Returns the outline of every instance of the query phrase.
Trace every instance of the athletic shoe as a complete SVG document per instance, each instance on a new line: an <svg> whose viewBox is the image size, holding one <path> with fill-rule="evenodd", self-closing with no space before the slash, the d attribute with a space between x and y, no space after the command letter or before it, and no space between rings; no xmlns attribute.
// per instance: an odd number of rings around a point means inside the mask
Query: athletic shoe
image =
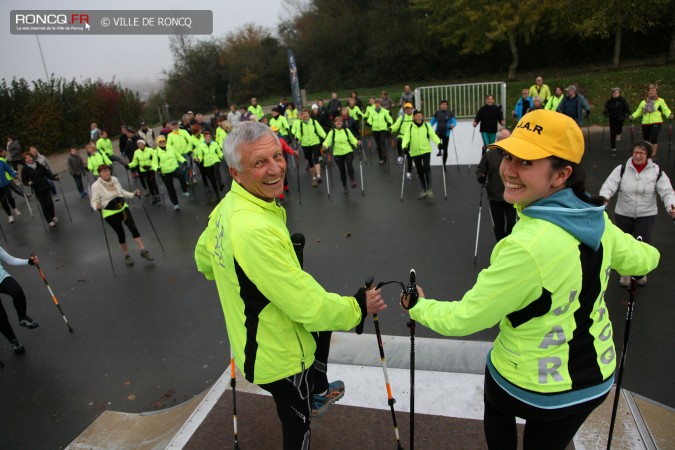
<svg viewBox="0 0 675 450"><path fill-rule="evenodd" d="M331 404L340 400L344 395L345 389L344 384L341 380L337 380L331 383L330 383L327 391L325 395L314 395L311 410L311 415L314 417L319 417L325 414Z"/></svg>
<svg viewBox="0 0 675 450"><path fill-rule="evenodd" d="M617 142L621 141L621 134L617 134L615 139Z"/></svg>
<svg viewBox="0 0 675 450"><path fill-rule="evenodd" d="M434 195L431 189L430 189L426 191L426 197L432 199Z"/></svg>
<svg viewBox="0 0 675 450"><path fill-rule="evenodd" d="M643 286L647 284L647 277L646 275L644 276L637 281L638 285Z"/></svg>
<svg viewBox="0 0 675 450"><path fill-rule="evenodd" d="M49 221L49 225L50 227L54 227L56 226L56 222L52 221L50 223Z"/></svg>
<svg viewBox="0 0 675 450"><path fill-rule="evenodd" d="M11 341L12 348L15 354L19 355L25 352L25 349L21 343L16 339L12 340L14 341Z"/></svg>
<svg viewBox="0 0 675 450"><path fill-rule="evenodd" d="M630 276L622 276L620 279L619 284L620 286L625 287L630 287Z"/></svg>
<svg viewBox="0 0 675 450"><path fill-rule="evenodd" d="M191 193L186 191L187 192L183 192L182 194L185 198L186 196L186 198L191 196Z"/></svg>
<svg viewBox="0 0 675 450"><path fill-rule="evenodd" d="M401 165L403 162L403 157L399 157L401 156L397 157L397 165Z"/></svg>
<svg viewBox="0 0 675 450"><path fill-rule="evenodd" d="M87 196L88 194L85 192L81 192L80 194L80 198L83 198Z"/></svg>
<svg viewBox="0 0 675 450"><path fill-rule="evenodd" d="M318 183L316 178L313 178L312 181L312 187L316 187Z"/></svg>
<svg viewBox="0 0 675 450"><path fill-rule="evenodd" d="M380 165L382 165L386 162L385 161L384 159L380 159L379 162Z"/></svg>
<svg viewBox="0 0 675 450"><path fill-rule="evenodd" d="M29 329L33 329L38 327L40 325L28 316L24 316L23 318L19 320L19 325L25 327Z"/></svg>
<svg viewBox="0 0 675 450"><path fill-rule="evenodd" d="M14 208L16 209L13 209L13 215L16 215L17 217L22 215L20 211L19 212L18 208Z"/></svg>
<svg viewBox="0 0 675 450"><path fill-rule="evenodd" d="M317 181L320 185L323 181L322 179L319 175L317 178Z"/></svg>
<svg viewBox="0 0 675 450"><path fill-rule="evenodd" d="M347 186L343 186L343 194L348 195L349 193Z"/></svg>
<svg viewBox="0 0 675 450"><path fill-rule="evenodd" d="M58 223L59 221L57 217L55 215L52 220L53 222Z"/></svg>
<svg viewBox="0 0 675 450"><path fill-rule="evenodd" d="M611 151L612 156L616 156L616 152L617 152L616 148L612 148Z"/></svg>
<svg viewBox="0 0 675 450"><path fill-rule="evenodd" d="M426 198L427 194L427 192L426 191L422 191L419 195L418 193L417 199L420 200Z"/></svg>
<svg viewBox="0 0 675 450"><path fill-rule="evenodd" d="M174 205L174 209L175 211L179 211L180 209L180 208L179 204L175 204L177 205Z"/></svg>
<svg viewBox="0 0 675 450"><path fill-rule="evenodd" d="M406 177L405 175L406 180L412 180L412 174L410 172L406 172Z"/></svg>
<svg viewBox="0 0 675 450"><path fill-rule="evenodd" d="M8 220L10 224L15 222L15 220L13 216L14 215L9 215L8 218Z"/></svg>
<svg viewBox="0 0 675 450"><path fill-rule="evenodd" d="M440 156L438 157L442 156L442 151L439 151L436 156Z"/></svg>
<svg viewBox="0 0 675 450"><path fill-rule="evenodd" d="M149 261L153 261L155 259L151 255L147 249L142 249L140 253L141 257Z"/></svg>
<svg viewBox="0 0 675 450"><path fill-rule="evenodd" d="M356 188L358 186L356 181L352 180L351 183L351 188Z"/></svg>
<svg viewBox="0 0 675 450"><path fill-rule="evenodd" d="M161 201L159 196L157 195L155 196L153 196L153 200L152 200L151 204L156 204L160 202Z"/></svg>
<svg viewBox="0 0 675 450"><path fill-rule="evenodd" d="M130 255L126 254L124 260L126 265L129 266L133 266L134 264L133 260Z"/></svg>
<svg viewBox="0 0 675 450"><path fill-rule="evenodd" d="M53 199L55 202L59 202L60 200L58 196L54 196Z"/></svg>

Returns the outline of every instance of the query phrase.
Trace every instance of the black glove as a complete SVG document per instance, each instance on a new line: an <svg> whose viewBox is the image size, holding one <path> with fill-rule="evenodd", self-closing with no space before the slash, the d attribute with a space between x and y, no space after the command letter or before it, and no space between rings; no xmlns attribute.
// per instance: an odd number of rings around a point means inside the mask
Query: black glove
<svg viewBox="0 0 675 450"><path fill-rule="evenodd" d="M31 255L28 259L28 264L34 266L35 264L34 255Z"/></svg>
<svg viewBox="0 0 675 450"><path fill-rule="evenodd" d="M478 182L481 184L486 184L487 179L485 175L479 175L478 178Z"/></svg>
<svg viewBox="0 0 675 450"><path fill-rule="evenodd" d="M587 110L585 116L586 119L588 119L590 115L590 110Z"/></svg>
<svg viewBox="0 0 675 450"><path fill-rule="evenodd" d="M358 303L361 310L362 317L360 323L356 326L355 331L358 334L362 334L364 326L365 318L367 317L366 296L366 287L361 287L354 296Z"/></svg>
<svg viewBox="0 0 675 450"><path fill-rule="evenodd" d="M416 288L410 285L406 287L405 293L401 297L400 305L406 310L409 310L415 306L417 301L419 298L419 294ZM407 307L403 304L403 296L408 296L408 303Z"/></svg>

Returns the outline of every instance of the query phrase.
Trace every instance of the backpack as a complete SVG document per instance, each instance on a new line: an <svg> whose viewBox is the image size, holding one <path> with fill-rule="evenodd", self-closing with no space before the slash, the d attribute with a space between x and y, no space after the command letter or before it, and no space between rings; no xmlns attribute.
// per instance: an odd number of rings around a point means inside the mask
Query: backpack
<svg viewBox="0 0 675 450"><path fill-rule="evenodd" d="M626 167L626 163L624 163L621 165L620 176L620 182L624 174ZM660 166L656 166L659 167L659 172L656 179L656 182L658 182L661 176L663 171L661 167L660 169Z"/></svg>

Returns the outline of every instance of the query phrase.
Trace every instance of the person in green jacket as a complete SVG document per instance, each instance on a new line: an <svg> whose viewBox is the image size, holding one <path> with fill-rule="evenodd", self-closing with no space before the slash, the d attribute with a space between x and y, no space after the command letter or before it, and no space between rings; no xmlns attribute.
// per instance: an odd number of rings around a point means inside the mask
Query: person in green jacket
<svg viewBox="0 0 675 450"><path fill-rule="evenodd" d="M624 233L609 220L602 198L588 196L585 186L585 173L580 165L584 151L583 133L572 118L552 111L537 110L522 117L511 136L489 146L490 151L504 151L500 174L505 186L504 199L516 206L520 218L512 232L495 246L490 259L490 266L480 273L474 286L458 301L447 302L428 299L421 289L417 302L414 296L402 298L402 306L409 310L411 319L446 336L465 336L499 324L499 334L487 358L484 392L484 429L489 449L517 449L516 416L525 419L524 448L563 450L592 411L604 401L613 385L617 354L605 293L612 268L622 275L648 273L657 267L660 252Z"/></svg>
<svg viewBox="0 0 675 450"><path fill-rule="evenodd" d="M327 137L322 127L316 119L310 117L309 110L305 108L302 112L302 118L294 122L292 133L301 145L308 164L308 169L312 176L312 186L316 187L318 183L322 183L320 162L321 154L321 141Z"/></svg>
<svg viewBox="0 0 675 450"><path fill-rule="evenodd" d="M353 165L353 148L360 145L360 141L357 140L349 129L343 126L344 122L342 116L339 116L334 119L335 128L329 131L322 145L322 149L327 149L333 146L333 154L340 173L340 177L343 185L343 192L345 195L350 194L347 187L346 174L348 173L351 183L352 189L357 187Z"/></svg>
<svg viewBox="0 0 675 450"><path fill-rule="evenodd" d="M255 97L250 99L251 103L247 109L247 111L248 111L257 117L258 121L259 121L264 117L264 113L262 107L257 103L257 99Z"/></svg>
<svg viewBox="0 0 675 450"><path fill-rule="evenodd" d="M311 331L349 330L363 321L367 315L386 309L380 290L361 289L352 297L328 292L310 275L302 270L286 224L286 210L274 201L282 192L286 166L279 141L269 127L253 122L244 122L234 129L226 141L224 153L233 181L232 188L211 214L208 225L200 237L195 250L196 267L209 280L215 280L224 314L232 354L244 377L273 395L282 427L284 450L309 448L310 428L311 375L316 345Z"/></svg>
<svg viewBox="0 0 675 450"><path fill-rule="evenodd" d="M633 121L642 115L642 134L644 139L652 144L652 152L651 159L656 162L656 157L658 145L658 136L661 130L663 123L663 118L673 119L673 114L663 99L658 97L656 84L650 84L647 98L641 101L634 113L630 116Z"/></svg>
<svg viewBox="0 0 675 450"><path fill-rule="evenodd" d="M87 152L87 168L93 175L95 179L99 177L98 167L102 165L107 165L112 167L112 162L107 156L107 155L99 151L97 151L96 147L93 143L89 143L85 145L85 149Z"/></svg>
<svg viewBox="0 0 675 450"><path fill-rule="evenodd" d="M138 167L140 175L145 181L148 188L149 194L153 196L152 204L160 203L159 189L156 181L157 161L157 155L156 150L146 146L146 142L140 138L137 142L138 149L134 151L133 160L128 164L128 168L134 168Z"/></svg>
<svg viewBox="0 0 675 450"><path fill-rule="evenodd" d="M422 186L422 192L418 195L417 199L433 198L433 193L431 187L431 168L430 161L432 148L431 150L430 140L439 145L441 141L431 126L423 120L423 113L418 110L413 110L413 121L406 126L402 143L403 150L409 153L412 159Z"/></svg>
<svg viewBox="0 0 675 450"><path fill-rule="evenodd" d="M382 164L386 163L387 159L387 151L388 129L393 123L389 110L383 107L380 99L376 99L374 105L370 110L367 117L367 122L371 127L380 160L379 163Z"/></svg>
<svg viewBox="0 0 675 450"><path fill-rule="evenodd" d="M185 158L174 148L168 150L167 143L167 139L161 135L156 138L157 146L156 151L157 157L158 171L166 188L170 200L174 207L174 211L179 211L180 207L173 181L174 178L178 180L180 185L183 197L190 197L187 184L183 175L180 170L180 164L185 164Z"/></svg>
<svg viewBox="0 0 675 450"><path fill-rule="evenodd" d="M532 98L537 97L541 98L542 106L546 105L551 97L551 93L548 85L544 84L542 76L537 76L534 83L529 89L529 96Z"/></svg>
<svg viewBox="0 0 675 450"><path fill-rule="evenodd" d="M218 143L212 140L211 131L205 130L203 134L203 142L194 150L194 160L199 164L202 169L203 177L206 183L207 177L214 189L217 201L219 201L221 196L220 193L225 187L222 181L220 171L220 163L223 159L223 155L222 150Z"/></svg>
<svg viewBox="0 0 675 450"><path fill-rule="evenodd" d="M227 137L228 133L226 130L226 126L225 123L227 120L225 116L219 116L217 120L218 125L215 131L215 140L218 145L222 148L224 141Z"/></svg>
<svg viewBox="0 0 675 450"><path fill-rule="evenodd" d="M190 134L185 130L180 127L180 123L176 120L171 122L172 130L167 136L167 149L171 150L180 154L183 156L186 162L181 168L182 173L186 183L191 183L192 161L192 156L189 154L190 148L189 144L190 140Z"/></svg>
<svg viewBox="0 0 675 450"><path fill-rule="evenodd" d="M554 90L554 95L550 96L545 106L545 110L557 111L558 107L560 103L564 98L564 92L562 86L556 86Z"/></svg>
<svg viewBox="0 0 675 450"><path fill-rule="evenodd" d="M409 126L413 121L413 106L410 102L403 105L403 110L404 114L399 116L391 127L391 133L397 133L397 150L398 154L397 161L397 165L403 164L404 151L402 144L404 131L408 130ZM409 152L405 152L405 157L407 160L406 180L412 180L412 161Z"/></svg>
<svg viewBox="0 0 675 450"><path fill-rule="evenodd" d="M288 122L285 116L281 114L281 109L277 106L272 109L272 117L269 122L269 127L276 127L278 130L278 137L284 140L288 144L290 144L290 132L291 130Z"/></svg>
<svg viewBox="0 0 675 450"><path fill-rule="evenodd" d="M96 142L95 144L98 151L105 154L112 162L117 162L123 166L127 165L127 161L121 157L114 154L113 146L108 134L106 130L102 130L100 138Z"/></svg>

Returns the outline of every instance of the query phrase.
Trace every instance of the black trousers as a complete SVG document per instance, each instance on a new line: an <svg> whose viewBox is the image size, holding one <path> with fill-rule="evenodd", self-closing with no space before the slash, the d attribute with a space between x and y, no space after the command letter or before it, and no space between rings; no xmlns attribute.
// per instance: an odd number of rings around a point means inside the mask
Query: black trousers
<svg viewBox="0 0 675 450"><path fill-rule="evenodd" d="M35 195L40 205L43 216L47 222L51 222L55 216L55 212L54 205L51 194L49 190L43 191L35 191Z"/></svg>
<svg viewBox="0 0 675 450"><path fill-rule="evenodd" d="M412 158L416 168L420 182L422 186L423 191L431 190L431 173L430 160L431 154L427 153L425 154L416 156Z"/></svg>
<svg viewBox="0 0 675 450"><path fill-rule="evenodd" d="M502 200L501 201L489 200L491 216L492 218L493 228L497 242L510 234L516 222L517 216L516 210L512 204Z"/></svg>
<svg viewBox="0 0 675 450"><path fill-rule="evenodd" d="M640 217L634 218L617 214L615 212L615 222L616 226L626 233L630 234L636 238L641 235L643 242L650 243L653 231L656 221L656 215L652 216Z"/></svg>
<svg viewBox="0 0 675 450"><path fill-rule="evenodd" d="M436 135L441 139L441 143L439 146L439 150L443 151L442 152L442 159L443 165L445 165L447 161L448 155L448 151L449 141L450 137L445 135Z"/></svg>
<svg viewBox="0 0 675 450"><path fill-rule="evenodd" d="M148 188L151 195L159 195L159 189L156 182L155 171L149 170L150 171L141 172L140 175L142 181L144 180Z"/></svg>
<svg viewBox="0 0 675 450"><path fill-rule="evenodd" d="M349 153L345 155L335 156L335 161L340 173L340 177L342 182L343 187L347 187L346 178L346 174L348 173L350 181L355 181L355 176L353 164L353 153Z"/></svg>
<svg viewBox="0 0 675 450"><path fill-rule="evenodd" d="M9 217L12 213L12 209L16 208L15 202L13 196L11 192L11 188L10 184L8 184L0 189L0 202L2 205L2 207Z"/></svg>
<svg viewBox="0 0 675 450"><path fill-rule="evenodd" d="M314 366L314 386L313 393L320 394L327 390L329 386L329 383L327 375L327 366L330 348L332 333L331 331L325 331L323 332L313 332L312 334L316 343L315 359Z"/></svg>
<svg viewBox="0 0 675 450"><path fill-rule="evenodd" d="M125 233L122 225L125 224L131 233L133 238L139 238L140 234L135 224L131 211L127 208L121 212L112 215L105 218L105 220L113 229L117 235L119 244L125 244L126 242Z"/></svg>
<svg viewBox="0 0 675 450"><path fill-rule="evenodd" d="M202 165L200 169L202 172L205 185L206 187L207 185L207 178L212 186L218 200L220 199L220 187L223 183L219 181L220 174L219 176L220 162L208 167Z"/></svg>
<svg viewBox="0 0 675 450"><path fill-rule="evenodd" d="M380 160L386 160L387 156L387 131L373 131L373 134L378 154Z"/></svg>
<svg viewBox="0 0 675 450"><path fill-rule="evenodd" d="M14 307L18 315L19 320L25 317L27 308L25 295L21 287L17 281L9 275L0 284L0 294L6 294L12 297ZM0 301L0 333L7 338L10 342L16 339L16 337L10 324L5 310Z"/></svg>
<svg viewBox="0 0 675 450"><path fill-rule="evenodd" d="M523 450L564 450L592 411L603 402L607 395L576 405L557 409L541 409L525 403L513 397L501 388L494 380L486 367L485 373L484 396L485 409L484 416L484 430L489 450L517 450L517 431L515 418L519 417L526 420L523 442Z"/></svg>
<svg viewBox="0 0 675 450"><path fill-rule="evenodd" d="M181 188L182 193L187 192L187 185L184 176L180 173L180 169L176 169L175 171L166 174L162 173L161 177L166 187L170 200L173 205L178 205L178 200L173 181L174 178L178 180Z"/></svg>
<svg viewBox="0 0 675 450"><path fill-rule="evenodd" d="M616 136L621 135L624 122L623 118L609 118L610 140L610 149L616 149Z"/></svg>
<svg viewBox="0 0 675 450"><path fill-rule="evenodd" d="M313 377L314 371L312 366L302 372L290 377L267 384L258 385L263 389L271 393L275 401L278 416L282 424L283 444L283 450L308 450L310 442L311 409Z"/></svg>
<svg viewBox="0 0 675 450"><path fill-rule="evenodd" d="M642 129L643 139L653 144L658 144L658 136L660 132L662 127L662 123L656 123L658 124L642 125Z"/></svg>

